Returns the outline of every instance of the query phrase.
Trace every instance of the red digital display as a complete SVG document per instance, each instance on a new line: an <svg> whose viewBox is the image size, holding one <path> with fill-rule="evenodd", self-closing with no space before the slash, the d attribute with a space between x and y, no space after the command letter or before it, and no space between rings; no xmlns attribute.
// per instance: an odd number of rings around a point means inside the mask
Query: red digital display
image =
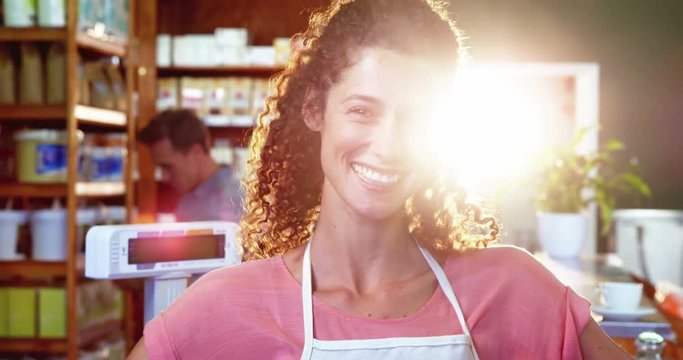
<svg viewBox="0 0 683 360"><path fill-rule="evenodd" d="M192 260L224 258L225 254L225 235L198 235L194 236L187 236L136 238L129 239L128 244L128 264L140 264Z"/></svg>

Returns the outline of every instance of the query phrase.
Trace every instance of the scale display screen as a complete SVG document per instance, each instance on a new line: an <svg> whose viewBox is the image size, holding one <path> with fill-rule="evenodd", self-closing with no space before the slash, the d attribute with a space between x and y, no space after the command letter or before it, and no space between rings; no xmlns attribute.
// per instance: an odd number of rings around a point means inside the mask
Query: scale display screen
<svg viewBox="0 0 683 360"><path fill-rule="evenodd" d="M128 239L128 264L142 264L191 260L213 259L225 257L225 235L205 234L207 235L197 235L162 237L154 237L132 238Z"/></svg>

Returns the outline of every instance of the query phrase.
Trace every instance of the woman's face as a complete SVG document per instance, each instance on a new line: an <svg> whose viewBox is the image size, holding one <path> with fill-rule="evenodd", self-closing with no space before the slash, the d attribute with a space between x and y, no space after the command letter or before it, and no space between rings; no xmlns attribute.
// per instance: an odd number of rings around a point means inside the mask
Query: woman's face
<svg viewBox="0 0 683 360"><path fill-rule="evenodd" d="M332 192L357 213L365 217L379 220L398 213L409 195L415 190L424 176L415 166L416 162L430 162L428 158L416 159L421 150L414 144L420 140L421 126L426 126L430 103L426 89L434 88L435 78L427 76L434 73L426 60L379 48L366 48L358 53L355 63L343 72L340 81L329 89L322 120L317 130L321 131L321 162L325 177L324 191Z"/></svg>

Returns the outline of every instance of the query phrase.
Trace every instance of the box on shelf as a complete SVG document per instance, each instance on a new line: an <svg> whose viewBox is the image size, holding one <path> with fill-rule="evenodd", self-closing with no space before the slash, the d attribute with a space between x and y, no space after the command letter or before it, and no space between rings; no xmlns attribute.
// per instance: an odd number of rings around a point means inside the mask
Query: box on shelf
<svg viewBox="0 0 683 360"><path fill-rule="evenodd" d="M8 289L0 287L0 338L7 337L9 336L9 308L8 293Z"/></svg>
<svg viewBox="0 0 683 360"><path fill-rule="evenodd" d="M40 105L44 104L44 76L42 59L38 47L33 43L20 43L20 50L19 85L19 103L27 105Z"/></svg>
<svg viewBox="0 0 683 360"><path fill-rule="evenodd" d="M180 104L179 99L179 78L163 78L158 80L158 96L156 104L157 111L163 111L165 110L179 107Z"/></svg>
<svg viewBox="0 0 683 360"><path fill-rule="evenodd" d="M4 43L0 43L0 79L3 79L0 82L0 104L7 105L12 105L16 103L16 92L15 88L16 80L16 66L9 45Z"/></svg>
<svg viewBox="0 0 683 360"><path fill-rule="evenodd" d="M245 62L247 65L264 66L275 66L275 62L276 54L274 46L249 46L246 51Z"/></svg>
<svg viewBox="0 0 683 360"><path fill-rule="evenodd" d="M216 38L212 35L191 34L187 35L175 36L173 39L173 64L176 66L187 66L208 67L220 65L221 54L217 47Z"/></svg>
<svg viewBox="0 0 683 360"><path fill-rule="evenodd" d="M158 67L170 67L172 63L173 46L172 37L170 34L158 34L156 41L156 63Z"/></svg>
<svg viewBox="0 0 683 360"><path fill-rule="evenodd" d="M252 91L252 100L253 102L252 107L252 111L255 116L257 116L264 110L265 104L267 98L270 94L270 85L268 79L255 79L253 84Z"/></svg>
<svg viewBox="0 0 683 360"><path fill-rule="evenodd" d="M66 313L66 293L64 288L38 288L38 322L38 338L66 338L66 333L67 316Z"/></svg>
<svg viewBox="0 0 683 360"><path fill-rule="evenodd" d="M51 44L48 50L46 60L46 103L51 105L64 104L66 101L66 51L63 43L56 42Z"/></svg>
<svg viewBox="0 0 683 360"><path fill-rule="evenodd" d="M273 45L275 53L274 55L275 59L275 66L285 66L288 62L291 52L290 38L282 37L274 38Z"/></svg>
<svg viewBox="0 0 683 360"><path fill-rule="evenodd" d="M8 330L8 337L13 338L30 338L36 336L36 292L34 288L7 288Z"/></svg>

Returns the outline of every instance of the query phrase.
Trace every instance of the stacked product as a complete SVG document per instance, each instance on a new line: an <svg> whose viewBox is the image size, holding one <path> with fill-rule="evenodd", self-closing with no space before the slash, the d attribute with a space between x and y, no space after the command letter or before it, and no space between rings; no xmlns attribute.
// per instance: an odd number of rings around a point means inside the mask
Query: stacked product
<svg viewBox="0 0 683 360"><path fill-rule="evenodd" d="M208 78L181 77L160 79L157 103L158 112L171 108L182 108L193 109L205 122L209 126L221 126L252 127L257 117L263 110L266 98L271 94L268 79L244 77Z"/></svg>
<svg viewBox="0 0 683 360"><path fill-rule="evenodd" d="M64 287L42 286L35 287L29 286L23 287L0 287L0 338L29 338L62 339L66 337L66 293ZM123 304L121 291L110 281L98 281L81 284L78 289L79 299L77 312L79 328L83 329L93 325L122 320Z"/></svg>
<svg viewBox="0 0 683 360"><path fill-rule="evenodd" d="M190 34L174 36L167 34L160 34L157 38L157 65L161 67L175 66L181 67L250 66L263 66L272 67L285 65L291 52L289 38L275 38L272 46L259 46L249 45L249 35L246 28L218 28L211 34Z"/></svg>

